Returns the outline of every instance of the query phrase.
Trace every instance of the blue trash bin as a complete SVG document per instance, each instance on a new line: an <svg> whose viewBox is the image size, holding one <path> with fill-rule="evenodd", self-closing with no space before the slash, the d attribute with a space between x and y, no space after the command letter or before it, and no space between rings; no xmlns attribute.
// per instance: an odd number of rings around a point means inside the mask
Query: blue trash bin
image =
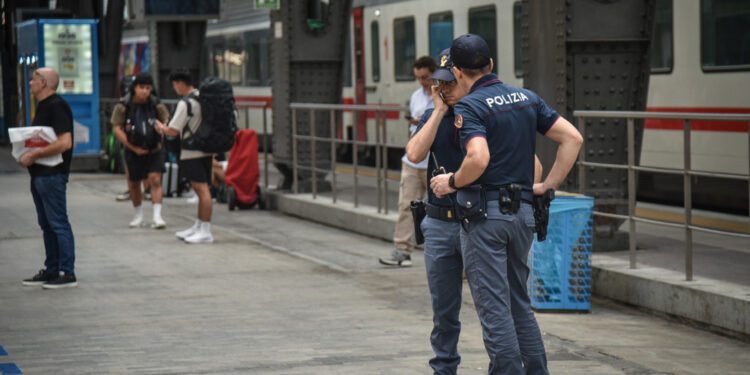
<svg viewBox="0 0 750 375"><path fill-rule="evenodd" d="M560 193L551 203L547 239L542 242L534 241L529 256L530 273L527 285L532 307L537 310L566 310L589 311L592 287L591 264L592 238L592 212L594 201L592 197Z"/></svg>

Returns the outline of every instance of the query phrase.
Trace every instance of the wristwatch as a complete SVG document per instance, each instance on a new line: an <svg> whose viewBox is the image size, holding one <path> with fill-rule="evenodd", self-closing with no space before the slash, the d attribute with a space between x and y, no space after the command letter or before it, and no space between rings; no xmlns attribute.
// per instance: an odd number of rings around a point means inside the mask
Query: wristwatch
<svg viewBox="0 0 750 375"><path fill-rule="evenodd" d="M455 174L452 174L449 178L448 183L450 188L455 189L453 190L458 190L458 189L455 184Z"/></svg>

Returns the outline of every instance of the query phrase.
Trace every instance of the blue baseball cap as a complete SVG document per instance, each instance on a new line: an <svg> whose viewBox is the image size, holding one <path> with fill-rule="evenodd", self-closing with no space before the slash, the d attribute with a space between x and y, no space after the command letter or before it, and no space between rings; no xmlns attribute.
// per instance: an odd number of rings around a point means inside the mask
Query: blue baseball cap
<svg viewBox="0 0 750 375"><path fill-rule="evenodd" d="M438 61L438 67L430 78L430 79L434 80L447 81L454 81L455 77L452 72L453 63L451 59L450 52L450 48L449 48L442 51L439 56Z"/></svg>
<svg viewBox="0 0 750 375"><path fill-rule="evenodd" d="M484 39L477 35L473 34L465 34L453 40L450 52L454 65L459 68L477 69L489 65L491 57L489 47Z"/></svg>

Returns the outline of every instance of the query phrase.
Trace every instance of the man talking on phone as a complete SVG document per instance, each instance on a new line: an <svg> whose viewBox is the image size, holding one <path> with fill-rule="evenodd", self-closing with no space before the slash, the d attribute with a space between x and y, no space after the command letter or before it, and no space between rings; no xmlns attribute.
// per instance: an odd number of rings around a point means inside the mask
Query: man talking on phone
<svg viewBox="0 0 750 375"><path fill-rule="evenodd" d="M394 231L393 240L395 248L389 256L379 258L380 263L388 266L403 267L410 267L412 263L410 255L415 245L411 239L414 232L414 225L410 207L411 201L422 198L426 194L427 182L427 158L418 163L414 163L409 160L406 154L402 158L402 165L400 183L398 209L398 218ZM433 108L433 101L431 91L432 82L430 78L435 71L437 66L433 58L429 56L424 56L417 59L414 64L414 74L421 86L411 96L409 104L410 110L410 116L406 116L409 128L409 137L413 136L422 115L428 108Z"/></svg>

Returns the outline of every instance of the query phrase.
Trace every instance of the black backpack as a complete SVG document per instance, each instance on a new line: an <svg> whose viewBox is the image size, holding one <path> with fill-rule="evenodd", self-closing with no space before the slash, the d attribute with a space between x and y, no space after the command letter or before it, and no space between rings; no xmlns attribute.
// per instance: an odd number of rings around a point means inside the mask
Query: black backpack
<svg viewBox="0 0 750 375"><path fill-rule="evenodd" d="M147 104L140 108L144 111L139 111L136 104L132 102L130 93L124 97L122 103L126 107L125 116L126 122L125 131L127 136L128 142L136 146L149 150L155 149L161 142L161 135L155 130L156 110L156 106L159 101L154 95L150 96Z"/></svg>
<svg viewBox="0 0 750 375"><path fill-rule="evenodd" d="M234 107L235 103L231 83L215 77L208 77L200 84L198 96L188 94L188 98L196 99L201 106L202 122L194 134L186 125L183 131L191 133L189 137L183 137L182 148L190 150L198 150L208 153L220 153L229 151L233 145L234 137L237 128L235 111ZM190 101L184 99L188 107L188 119L193 116Z"/></svg>

